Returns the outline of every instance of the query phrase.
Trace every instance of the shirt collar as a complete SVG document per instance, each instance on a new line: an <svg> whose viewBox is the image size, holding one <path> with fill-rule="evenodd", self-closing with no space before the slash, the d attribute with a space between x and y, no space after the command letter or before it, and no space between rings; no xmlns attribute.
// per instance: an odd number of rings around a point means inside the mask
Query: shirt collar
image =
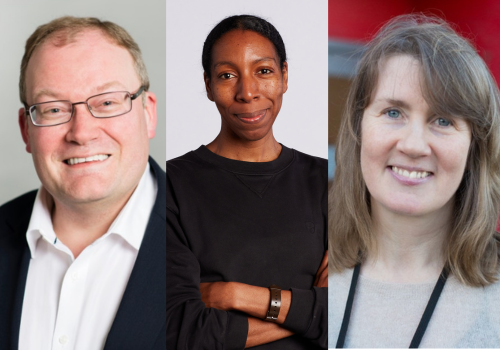
<svg viewBox="0 0 500 350"><path fill-rule="evenodd" d="M158 189L157 183L148 163L144 172L136 188L126 204L115 219L108 230L108 232L97 240L103 239L110 234L117 234L127 241L131 246L138 250L140 247L156 198ZM42 186L38 192L35 200L32 213L26 235L26 237L32 258L35 258L36 248L38 240L42 238L54 245L57 238L52 225L51 212L54 204L52 197Z"/></svg>

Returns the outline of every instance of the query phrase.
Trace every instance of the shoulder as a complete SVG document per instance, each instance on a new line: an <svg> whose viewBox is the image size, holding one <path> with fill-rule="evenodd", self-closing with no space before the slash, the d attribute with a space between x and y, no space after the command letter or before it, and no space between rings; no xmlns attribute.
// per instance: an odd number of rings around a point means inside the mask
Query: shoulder
<svg viewBox="0 0 500 350"><path fill-rule="evenodd" d="M201 146L196 150L191 151L179 157L167 161L166 165L167 169L167 187L185 186L186 184L194 185L194 183L201 183L205 184L211 176L218 176L216 174L220 175L222 168L219 164L215 162L209 150L202 146Z"/></svg>
<svg viewBox="0 0 500 350"><path fill-rule="evenodd" d="M166 174L165 172L159 165L152 157L149 157L148 163L149 161L150 166L154 173L156 178L159 179L165 178Z"/></svg>
<svg viewBox="0 0 500 350"><path fill-rule="evenodd" d="M295 168L299 168L312 174L316 173L317 174L325 178L325 182L326 181L328 169L328 160L323 158L318 157L306 154L294 149L290 149L293 153L294 157L294 161L293 163Z"/></svg>
<svg viewBox="0 0 500 350"><path fill-rule="evenodd" d="M329 310L328 314L328 318L329 348L335 348L337 339L339 335L346 304L353 272L352 268L346 269L339 273L330 273L328 279L329 299L328 306Z"/></svg>
<svg viewBox="0 0 500 350"><path fill-rule="evenodd" d="M327 159L322 158L306 154L291 148L293 155L293 160L292 165L289 170L296 174L302 174L301 176L305 178L310 184L314 183L326 189L328 181L328 163Z"/></svg>
<svg viewBox="0 0 500 350"><path fill-rule="evenodd" d="M203 160L200 156L200 151L204 146L200 146L197 150L191 151L181 156L171 159L166 162L167 166L167 174L169 177L174 174L189 172L209 165L211 163L203 161Z"/></svg>
<svg viewBox="0 0 500 350"><path fill-rule="evenodd" d="M10 247L13 242L17 244L25 242L24 235L29 224L33 207L37 192L37 190L34 190L18 197L0 206L0 236L1 246L4 248L5 244Z"/></svg>
<svg viewBox="0 0 500 350"><path fill-rule="evenodd" d="M150 157L149 159L149 163L152 170L156 179L157 187L157 195L152 211L160 216L165 221L165 215L166 195L167 191L166 190L166 174L164 170L158 165L154 159Z"/></svg>
<svg viewBox="0 0 500 350"><path fill-rule="evenodd" d="M0 206L0 218L2 221L6 218L12 216L19 217L21 213L28 212L31 214L33 204L35 200L38 190L33 190L18 197Z"/></svg>
<svg viewBox="0 0 500 350"><path fill-rule="evenodd" d="M294 149L291 149L294 153L295 158L298 163L303 164L309 164L312 166L321 168L325 170L327 170L328 166L328 160L323 158L318 157L306 154Z"/></svg>

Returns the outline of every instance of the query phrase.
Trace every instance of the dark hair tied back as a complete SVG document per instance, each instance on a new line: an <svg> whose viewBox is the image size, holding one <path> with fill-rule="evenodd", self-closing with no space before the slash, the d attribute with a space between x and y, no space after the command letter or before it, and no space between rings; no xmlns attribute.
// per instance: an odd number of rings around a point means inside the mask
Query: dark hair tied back
<svg viewBox="0 0 500 350"><path fill-rule="evenodd" d="M208 35L205 41L202 54L202 64L205 72L208 77L211 77L212 51L213 47L217 40L221 38L225 34L236 29L253 31L261 35L271 41L274 46L279 59L280 68L283 69L283 64L286 60L286 52L284 43L277 29L270 23L259 17L251 15L239 15L226 18L216 25Z"/></svg>

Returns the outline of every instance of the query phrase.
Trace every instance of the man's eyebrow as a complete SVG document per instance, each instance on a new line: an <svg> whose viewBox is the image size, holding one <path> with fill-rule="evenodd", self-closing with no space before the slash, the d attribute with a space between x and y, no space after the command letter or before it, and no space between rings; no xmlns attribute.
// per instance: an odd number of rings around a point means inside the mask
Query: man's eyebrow
<svg viewBox="0 0 500 350"><path fill-rule="evenodd" d="M99 86L94 89L94 93L97 94L104 92L109 92L105 90L112 88L117 89L113 91L127 91L124 85L118 81L113 81L106 83ZM49 89L40 89L34 96L34 101L38 101L41 96L55 100L68 100L65 98L60 98L61 94L57 92L53 91ZM34 103L40 103L39 101ZM47 101L41 101L44 102L49 102Z"/></svg>
<svg viewBox="0 0 500 350"><path fill-rule="evenodd" d="M112 81L107 83L106 83L95 88L94 90L98 93L103 92L108 92L105 90L107 90L112 87L115 88L120 89L120 91L126 91L126 87L121 83L118 81Z"/></svg>
<svg viewBox="0 0 500 350"><path fill-rule="evenodd" d="M58 99L58 94L55 92L48 89L41 89L43 90L39 90L34 96L33 99L35 102L33 103L39 103L41 102L37 102L41 96L44 96L49 98Z"/></svg>
<svg viewBox="0 0 500 350"><path fill-rule="evenodd" d="M392 106L400 107L406 109L410 109L410 105L405 101L397 99L391 98L385 98L384 97L380 98L374 99L373 104L378 103L386 103Z"/></svg>
<svg viewBox="0 0 500 350"><path fill-rule="evenodd" d="M264 58L259 58L253 61L252 60L252 64L256 64L262 62L269 61L273 61L276 63L277 63L275 58L271 57L262 57ZM230 61L220 61L216 63L215 63L213 67L214 69L220 66L225 65L234 65L234 63Z"/></svg>

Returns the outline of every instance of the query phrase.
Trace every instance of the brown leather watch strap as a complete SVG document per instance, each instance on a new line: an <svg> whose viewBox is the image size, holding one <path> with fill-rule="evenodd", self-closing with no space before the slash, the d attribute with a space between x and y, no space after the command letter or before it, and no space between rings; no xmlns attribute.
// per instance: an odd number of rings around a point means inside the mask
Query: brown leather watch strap
<svg viewBox="0 0 500 350"><path fill-rule="evenodd" d="M267 315L265 319L266 321L275 322L277 321L280 310L281 304L281 289L279 286L275 285L271 285L270 287L269 285L270 295L270 304L269 309Z"/></svg>

